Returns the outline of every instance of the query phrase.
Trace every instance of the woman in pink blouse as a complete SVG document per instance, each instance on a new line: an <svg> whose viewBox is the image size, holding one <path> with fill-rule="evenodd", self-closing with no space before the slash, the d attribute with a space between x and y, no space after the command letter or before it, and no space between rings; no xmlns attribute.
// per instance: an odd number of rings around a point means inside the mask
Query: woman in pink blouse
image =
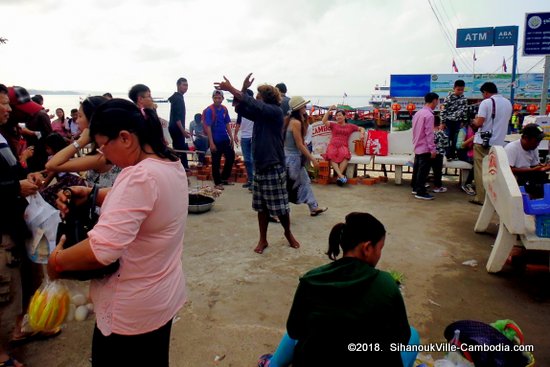
<svg viewBox="0 0 550 367"><path fill-rule="evenodd" d="M348 141L351 134L356 131L361 131L361 139L364 139L364 128L346 122L345 114L343 110L336 111L335 115L336 123L328 120L330 112L336 109L336 105L332 105L323 117L322 121L324 125L330 128L332 133L332 136L328 146L326 152L323 156L326 160L329 160L334 171L338 175L337 184L340 186L344 185L347 181L347 177L345 175L346 168L351 157L351 153L349 149Z"/></svg>
<svg viewBox="0 0 550 367"><path fill-rule="evenodd" d="M64 271L97 269L119 260L119 270L106 278L92 280L90 290L96 316L96 323L92 344L92 366L169 366L169 347L172 319L186 301L185 280L181 264L182 249L188 204L188 191L186 174L178 158L164 143L162 128L155 112L147 109L142 112L137 106L127 100L113 99L99 106L92 117L90 134L107 160L123 169L111 189L101 189L97 202L101 207L101 214L98 222L88 234L87 239L67 249L62 249L63 239L50 256L47 272L54 280ZM77 204L89 195L90 188L72 187L73 199ZM66 197L59 195L58 206L62 213L67 213Z"/></svg>
<svg viewBox="0 0 550 367"><path fill-rule="evenodd" d="M57 107L56 112L57 119L56 119L51 122L52 132L58 133L60 135L65 138L69 138L70 132L67 128L66 124L66 120L64 111L62 108L58 108Z"/></svg>

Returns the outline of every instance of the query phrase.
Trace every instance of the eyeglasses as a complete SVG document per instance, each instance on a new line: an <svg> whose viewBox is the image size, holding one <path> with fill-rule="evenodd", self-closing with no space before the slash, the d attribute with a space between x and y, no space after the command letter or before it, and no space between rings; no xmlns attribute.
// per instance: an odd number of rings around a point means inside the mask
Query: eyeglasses
<svg viewBox="0 0 550 367"><path fill-rule="evenodd" d="M109 138L107 141L98 148L96 149L98 153L102 154L103 156L104 154L104 149L111 141L116 139L117 138L113 139Z"/></svg>

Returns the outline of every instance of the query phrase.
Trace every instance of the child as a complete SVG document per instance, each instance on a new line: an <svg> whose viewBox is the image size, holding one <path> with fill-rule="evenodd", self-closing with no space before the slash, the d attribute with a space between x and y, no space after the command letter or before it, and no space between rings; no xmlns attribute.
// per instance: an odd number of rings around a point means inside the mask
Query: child
<svg viewBox="0 0 550 367"><path fill-rule="evenodd" d="M467 162L473 164L473 141L475 134L470 123L468 123L463 127L461 128L458 134L457 139L456 147L459 160ZM476 193L472 185L473 180L474 176L474 171L475 170L471 169L467 177L465 184L461 186L462 190L467 194L475 197Z"/></svg>
<svg viewBox="0 0 550 367"><path fill-rule="evenodd" d="M344 223L338 223L331 230L327 254L333 262L310 271L301 278L287 322L287 331L274 355L262 355L257 366L264 367L286 367L292 363L292 367L332 365L336 366L412 366L416 357L416 353L401 354L397 351L390 351L389 343L412 344L419 344L418 334L409 325L403 299L396 283L389 273L375 269L380 258L384 245L386 232L382 223L368 213L353 212L347 215ZM348 346L355 343L371 346L374 349L358 352L348 352ZM341 250L344 256L337 259Z"/></svg>
<svg viewBox="0 0 550 367"><path fill-rule="evenodd" d="M445 125L441 123L440 116L434 116L434 139L436 147L436 157L432 159L432 167L434 179L434 187L432 191L435 193L443 193L447 191L447 188L442 185L442 179L443 159L449 146L449 139L445 132Z"/></svg>

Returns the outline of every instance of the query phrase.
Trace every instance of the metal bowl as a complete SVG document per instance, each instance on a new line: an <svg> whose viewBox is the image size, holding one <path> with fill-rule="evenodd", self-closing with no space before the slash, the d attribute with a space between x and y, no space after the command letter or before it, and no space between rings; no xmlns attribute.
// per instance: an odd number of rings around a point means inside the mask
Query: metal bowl
<svg viewBox="0 0 550 367"><path fill-rule="evenodd" d="M210 197L198 194L189 194L189 198L188 213L192 213L197 214L206 212L210 210L214 204L215 201L216 200Z"/></svg>

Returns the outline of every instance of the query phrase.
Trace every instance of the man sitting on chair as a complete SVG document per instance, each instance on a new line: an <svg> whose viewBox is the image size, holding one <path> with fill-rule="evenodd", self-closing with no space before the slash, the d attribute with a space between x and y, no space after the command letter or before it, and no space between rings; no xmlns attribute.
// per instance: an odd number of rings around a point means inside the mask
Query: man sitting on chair
<svg viewBox="0 0 550 367"><path fill-rule="evenodd" d="M510 143L504 147L506 152L512 171L516 178L518 185L525 186L526 191L533 197L543 197L543 184L549 182L547 173L550 169L550 164L541 164L539 157L538 147L544 136L544 131L538 124L528 124L523 129L522 134L520 139Z"/></svg>

